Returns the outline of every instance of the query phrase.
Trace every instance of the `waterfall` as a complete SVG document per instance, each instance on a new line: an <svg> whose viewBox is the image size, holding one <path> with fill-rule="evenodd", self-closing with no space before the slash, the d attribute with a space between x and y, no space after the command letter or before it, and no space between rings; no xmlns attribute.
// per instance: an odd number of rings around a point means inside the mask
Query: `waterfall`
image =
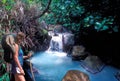
<svg viewBox="0 0 120 81"><path fill-rule="evenodd" d="M50 43L49 50L62 52L63 50L63 41L62 37L63 37L61 33L57 33L57 34L52 35L54 34L50 34L52 37Z"/></svg>

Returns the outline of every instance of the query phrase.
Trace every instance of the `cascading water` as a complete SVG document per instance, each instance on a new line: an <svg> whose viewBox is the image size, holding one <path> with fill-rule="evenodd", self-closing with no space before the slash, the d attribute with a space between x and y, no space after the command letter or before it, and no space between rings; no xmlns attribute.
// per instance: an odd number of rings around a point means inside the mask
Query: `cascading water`
<svg viewBox="0 0 120 81"><path fill-rule="evenodd" d="M55 34L57 35L52 35L52 40L51 38L49 50L56 51L60 51L58 52L63 51L63 41L62 36L63 38L62 34Z"/></svg>
<svg viewBox="0 0 120 81"><path fill-rule="evenodd" d="M93 74L87 71L82 67L81 68L80 61L74 61L70 58L72 57L67 57L67 54L63 52L63 43L62 34L61 34L54 36L53 34L52 37L50 45L49 51L41 52L34 54L34 55L31 59L31 61L33 65L33 66L36 70L38 72L34 72L35 78L36 81L62 81L63 78L67 72L67 71L72 70L79 70L88 74L90 78L90 81L117 81L117 79L112 75L116 73L117 73L118 70L114 68L109 66L104 68L103 71L100 72L96 74ZM106 75L108 76L103 76Z"/></svg>

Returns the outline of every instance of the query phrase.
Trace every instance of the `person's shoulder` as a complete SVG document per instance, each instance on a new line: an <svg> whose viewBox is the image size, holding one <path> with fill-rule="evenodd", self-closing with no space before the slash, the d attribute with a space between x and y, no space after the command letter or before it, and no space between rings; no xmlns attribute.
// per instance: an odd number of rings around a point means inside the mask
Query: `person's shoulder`
<svg viewBox="0 0 120 81"><path fill-rule="evenodd" d="M14 45L14 49L18 50L19 49L19 45L15 43Z"/></svg>

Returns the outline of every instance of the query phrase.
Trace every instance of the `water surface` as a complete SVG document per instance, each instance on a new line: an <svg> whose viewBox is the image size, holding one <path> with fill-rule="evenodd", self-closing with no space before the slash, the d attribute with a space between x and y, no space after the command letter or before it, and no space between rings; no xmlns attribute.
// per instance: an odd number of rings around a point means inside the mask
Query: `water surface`
<svg viewBox="0 0 120 81"><path fill-rule="evenodd" d="M36 54L34 54L36 55L32 57L31 62L33 63L33 67L37 69L38 72L34 72L35 78L36 81L61 81L62 79L65 75L68 70L79 70L88 74L90 79L90 81L119 81L115 78L114 74L115 75L118 70L118 69L115 68L111 66L105 66L103 70L100 72L96 74L93 74L87 71L82 67L81 66L79 61L73 61L71 58L71 57L66 56L66 53L60 52L41 52Z"/></svg>

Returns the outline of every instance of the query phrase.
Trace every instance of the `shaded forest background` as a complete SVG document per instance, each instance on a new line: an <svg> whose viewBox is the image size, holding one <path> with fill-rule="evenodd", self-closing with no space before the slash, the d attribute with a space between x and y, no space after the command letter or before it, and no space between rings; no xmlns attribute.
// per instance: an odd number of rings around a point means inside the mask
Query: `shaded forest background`
<svg viewBox="0 0 120 81"><path fill-rule="evenodd" d="M31 49L36 51L45 50L47 49L46 45L49 45L49 42L46 40L50 40L50 38L48 35L48 29L43 28L41 24L41 22L45 21L47 28L54 28L55 25L60 25L75 34L75 45L81 45L85 46L86 50L92 54L95 55L99 56L103 61L109 64L112 64L118 67L120 67L119 46L119 37L120 15L120 5L119 7L120 1L118 0L1 0L0 3L0 40L2 36L5 33L22 31L26 34L26 38L22 46L28 50L32 50Z"/></svg>

